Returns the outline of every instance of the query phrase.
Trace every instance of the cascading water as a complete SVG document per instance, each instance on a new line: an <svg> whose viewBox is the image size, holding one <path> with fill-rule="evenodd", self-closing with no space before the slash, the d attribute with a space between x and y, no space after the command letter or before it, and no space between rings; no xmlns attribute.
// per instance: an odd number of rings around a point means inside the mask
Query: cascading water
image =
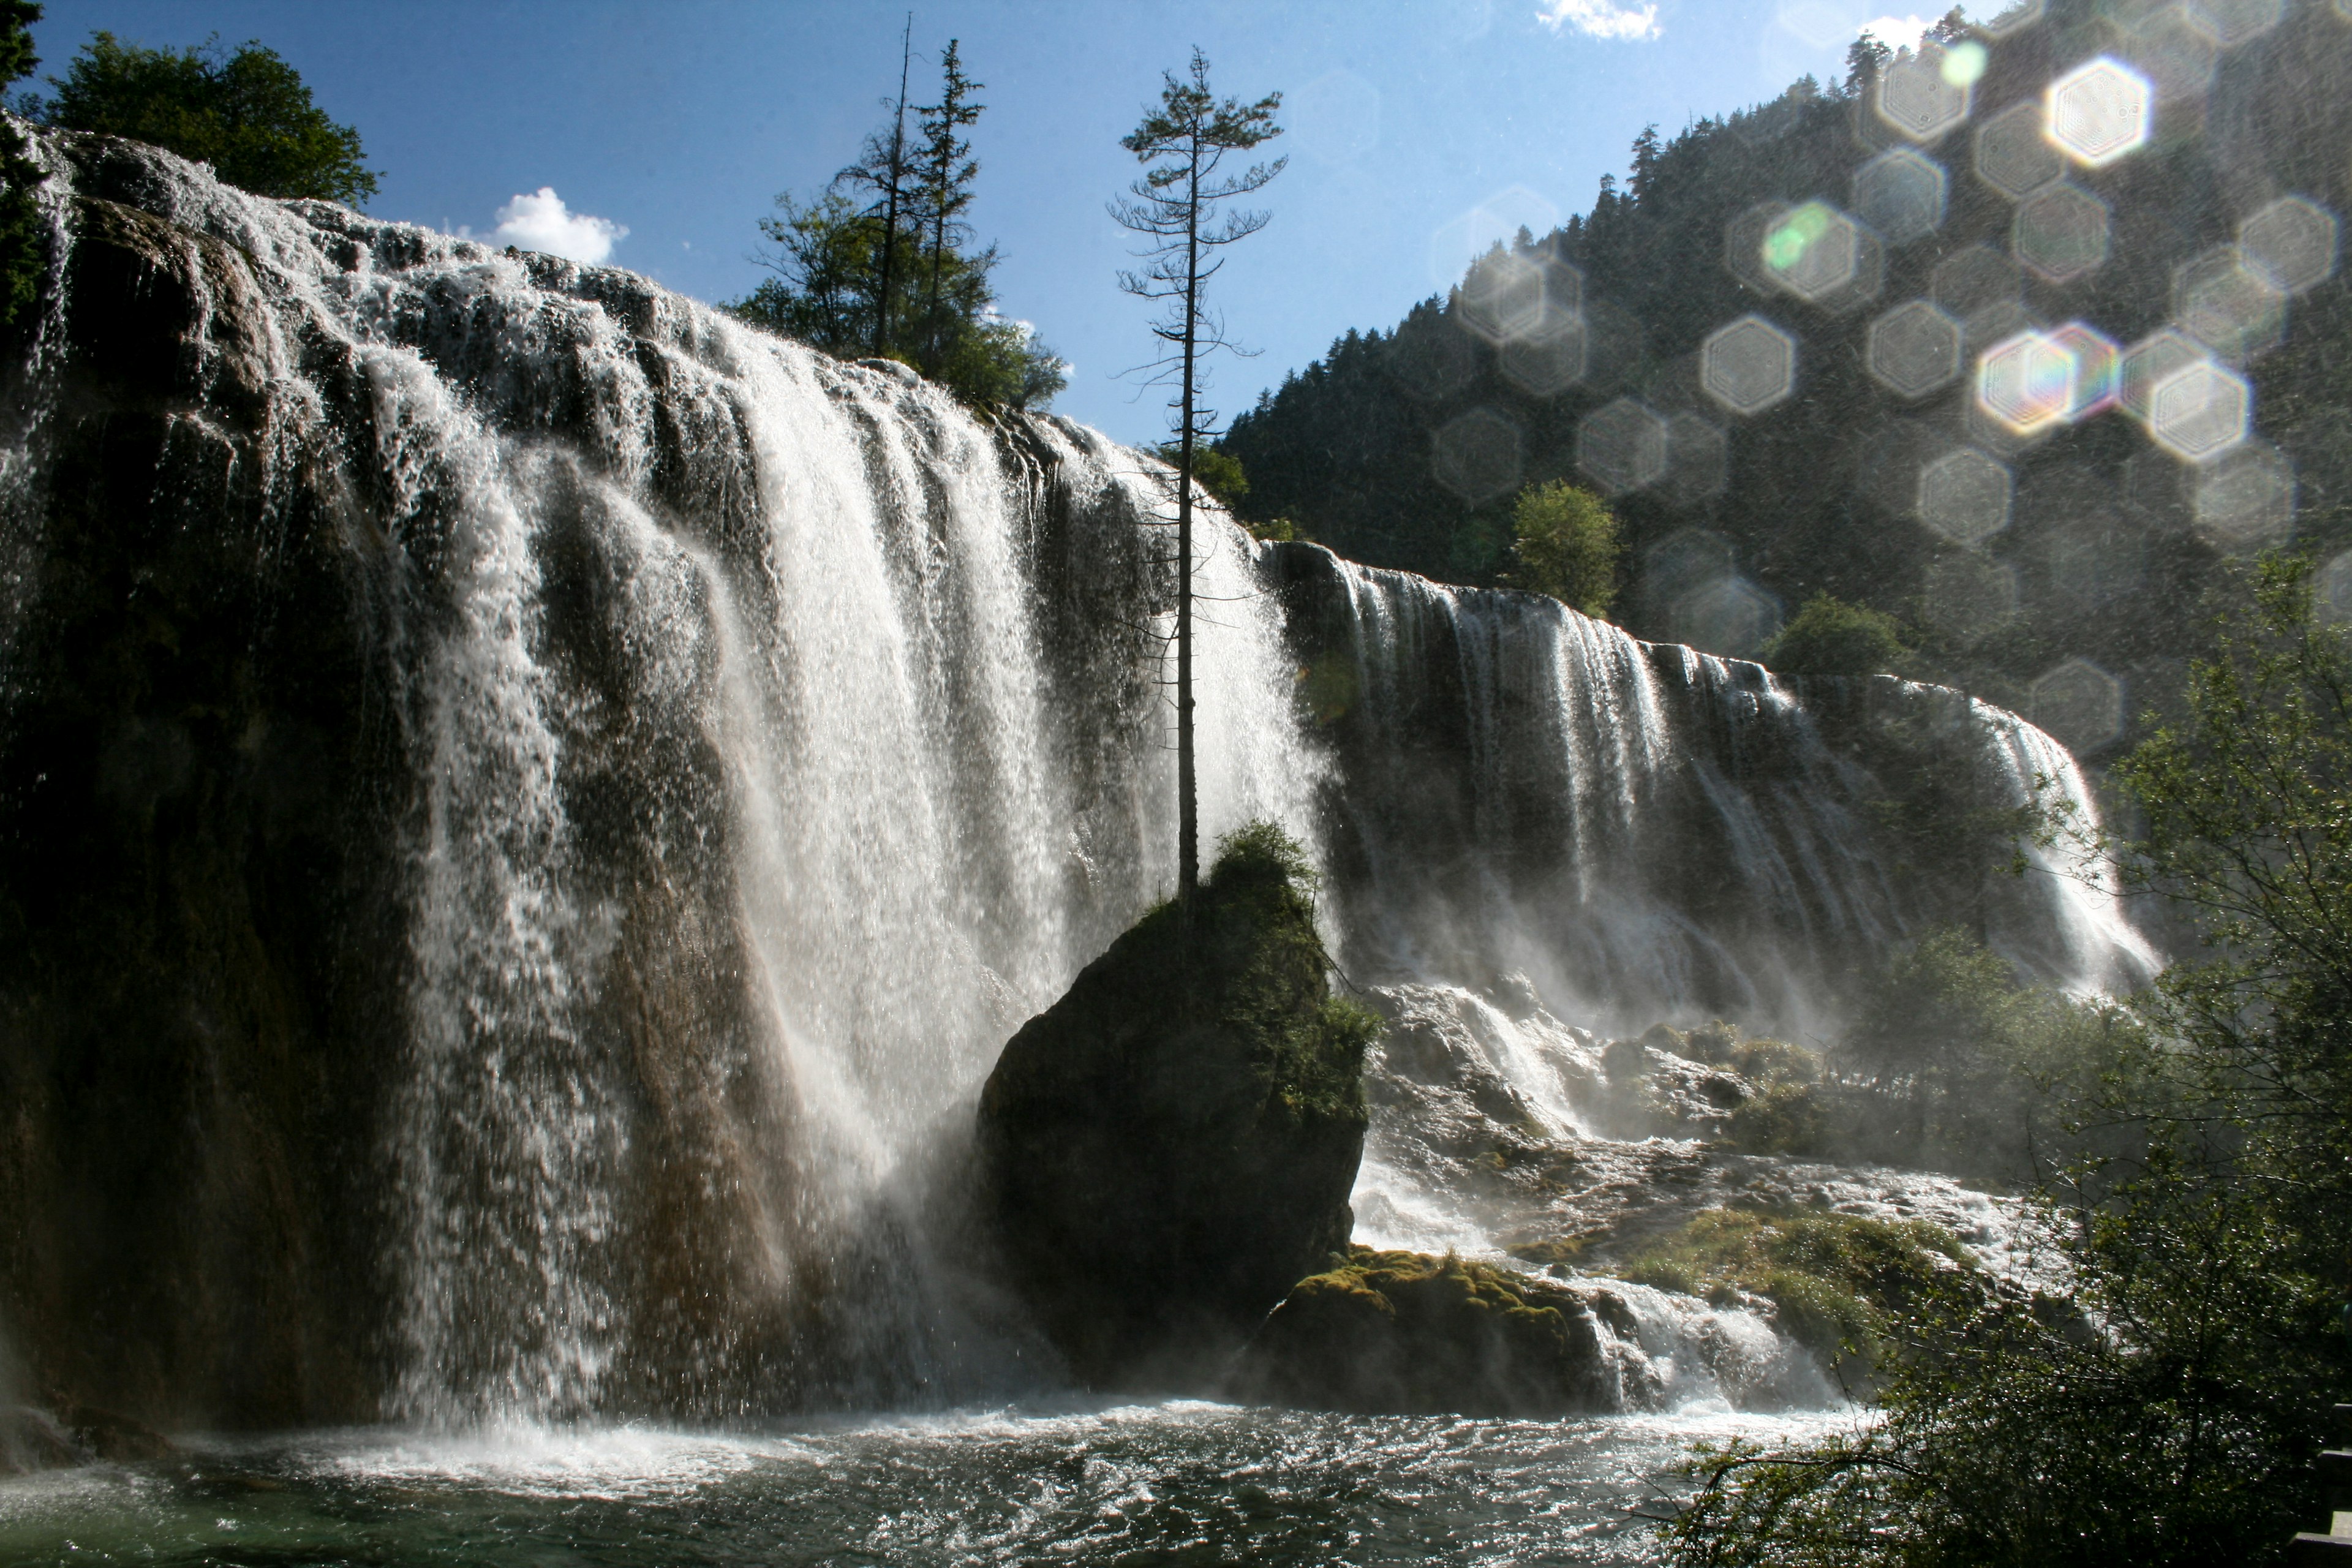
<svg viewBox="0 0 2352 1568"><path fill-rule="evenodd" d="M304 1006L388 1043L384 1065L337 1037L310 1071L364 1127L363 1149L333 1144L306 1100L220 1114L263 1167L299 1143L360 1171L348 1208L391 1318L380 1384L359 1351L332 1401L296 1390L260 1408L457 1423L661 1411L718 1417L799 1403L951 1398L1005 1331L962 1299L953 1156L1002 1042L1175 880L1165 470L1091 431L1047 418L983 419L895 373L840 364L628 276L236 192L169 156L92 138L52 137L50 199L105 243L73 242L185 310L163 395L118 397L163 433L144 507L184 490L259 605L227 641L265 652L297 621L349 655L310 728L354 718L338 763L256 790L255 845L318 797L360 869L337 910L386 898L373 945L334 927ZM1886 682L1799 690L1754 666L1642 642L1532 595L1447 588L1252 540L1211 510L1199 569L1202 822L1205 841L1258 816L1288 826L1329 873L1326 919L1350 976L1496 1014L1486 1073L1505 1111L1573 1132L1594 1038L1535 1010L1608 1030L1718 1012L1800 1029L1834 1017L1832 975L1950 911L1889 866L1874 823L1888 713L2011 807L2042 780L2088 811L2080 773L2047 736L1960 697ZM2148 959L2103 889L2054 874L1977 898L1966 911L2001 944L2071 984L2117 984ZM189 719L133 716L105 731L115 795L164 800L194 766ZM1622 1345L1709 1335L1760 1368L1754 1322L1672 1318L1647 1297ZM254 1298L327 1342L374 1306L365 1266L341 1318L285 1285ZM221 767L249 768L301 727L262 713L220 742ZM21 438L6 469L37 500L48 459ZM72 422L37 375L22 430ZM1534 982L1516 1023L1494 1010L1515 971ZM286 1235L306 1237L300 1179L284 1177ZM215 1247L185 1267L234 1282ZM12 521L11 551L47 549Z"/></svg>
<svg viewBox="0 0 2352 1568"><path fill-rule="evenodd" d="M2154 958L2088 860L2068 848L2033 848L2030 884L1971 884L1969 906L1892 875L1880 829L1890 763L1949 769L1987 805L2009 810L2040 799L2079 825L2097 821L2083 776L2061 746L2021 719L1952 692L1886 679L1817 683L1812 705L1764 668L1673 645L1650 645L1538 596L1454 588L1286 546L1295 621L1311 627L1312 687L1346 782L1331 803L1349 963L1359 973L1488 984L1499 972L1525 973L1562 1015L1606 1030L1723 1014L1804 1035L1833 1031L1838 973L1941 919L1979 924L1992 943L2047 979L2082 993L2127 989L2153 973Z"/></svg>

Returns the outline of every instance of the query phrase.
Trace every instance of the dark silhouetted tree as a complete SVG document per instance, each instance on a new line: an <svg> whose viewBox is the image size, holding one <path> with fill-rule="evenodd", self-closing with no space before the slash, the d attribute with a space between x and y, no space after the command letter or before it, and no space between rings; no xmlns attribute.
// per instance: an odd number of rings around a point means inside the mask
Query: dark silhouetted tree
<svg viewBox="0 0 2352 1568"><path fill-rule="evenodd" d="M1175 385L1178 556L1177 635L1180 897L1189 904L1198 885L1198 819L1193 744L1192 571L1194 448L1211 431L1214 416L1197 404L1202 354L1228 344L1218 321L1204 310L1202 289L1223 265L1215 253L1264 227L1270 216L1263 211L1222 210L1224 202L1262 189L1281 172L1287 160L1253 164L1233 174L1220 172L1227 154L1254 149L1281 132L1274 119L1282 95L1275 92L1252 104L1215 97L1209 84L1208 62L1196 47L1186 76L1165 72L1161 99L1120 144L1148 166L1146 172L1110 209L1117 222L1145 238L1144 269L1119 275L1125 291L1168 306L1152 329L1164 349L1153 366Z"/></svg>
<svg viewBox="0 0 2352 1568"><path fill-rule="evenodd" d="M46 257L46 226L33 195L43 175L28 156L25 137L11 125L0 126L0 331L13 330L26 314L37 292ZM0 0L0 87L22 79L38 67L28 26L41 17L43 7L33 0Z"/></svg>
<svg viewBox="0 0 2352 1568"><path fill-rule="evenodd" d="M37 108L47 121L60 128L124 136L212 164L220 179L256 194L275 198L314 198L358 205L377 193L377 175L365 167L359 132L330 121L295 69L271 49L251 40L226 56L213 40L199 47L153 49L124 43L110 32L98 31L71 63L65 79L49 79L56 94Z"/></svg>

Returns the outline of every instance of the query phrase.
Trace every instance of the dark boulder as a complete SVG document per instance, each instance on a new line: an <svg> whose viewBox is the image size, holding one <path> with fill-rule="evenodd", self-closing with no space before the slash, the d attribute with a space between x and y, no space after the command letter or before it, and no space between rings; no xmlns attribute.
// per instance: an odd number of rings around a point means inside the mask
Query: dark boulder
<svg viewBox="0 0 2352 1568"><path fill-rule="evenodd" d="M989 1195L1015 1284L1081 1379L1095 1387L1201 1384L1298 1280L1346 1248L1352 1223L1349 1202L1366 1129L1360 1064L1378 1019L1329 992L1327 955L1314 928L1311 873L1278 830L1261 826L1233 836L1193 905L1189 942L1179 906L1159 907L1085 970L1055 1006L1027 1022L1006 1047L981 1098L978 1138Z"/></svg>

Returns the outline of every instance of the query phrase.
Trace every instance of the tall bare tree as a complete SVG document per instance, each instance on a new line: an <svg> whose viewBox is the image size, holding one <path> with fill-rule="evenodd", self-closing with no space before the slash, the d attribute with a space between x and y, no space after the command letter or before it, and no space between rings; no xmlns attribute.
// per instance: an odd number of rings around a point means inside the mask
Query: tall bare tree
<svg viewBox="0 0 2352 1568"><path fill-rule="evenodd" d="M868 212L882 221L875 262L878 273L869 353L878 357L889 353L896 268L904 226L912 214L914 167L906 132L907 96L911 59L911 11L902 31L902 71L898 94L887 103L893 112L893 122L887 135L879 132L869 138L859 161L836 174L835 186L864 187L874 194Z"/></svg>
<svg viewBox="0 0 2352 1568"><path fill-rule="evenodd" d="M1177 389L1171 406L1176 416L1179 578L1177 602L1180 900L1189 909L1200 879L1192 669L1192 528L1194 454L1198 441L1213 433L1214 415L1198 405L1200 364L1204 354L1230 345L1220 320L1204 310L1203 289L1223 264L1218 251L1264 228L1271 216L1265 211L1221 210L1224 202L1265 188L1286 166L1286 158L1226 174L1221 167L1228 153L1249 151L1277 135L1278 91L1250 104L1213 95L1207 61L1195 47L1187 74L1164 73L1162 97L1121 144L1147 165L1145 173L1110 209L1115 220L1145 238L1142 270L1120 273L1121 289L1142 299L1166 302L1167 309L1151 326L1163 349L1152 366Z"/></svg>

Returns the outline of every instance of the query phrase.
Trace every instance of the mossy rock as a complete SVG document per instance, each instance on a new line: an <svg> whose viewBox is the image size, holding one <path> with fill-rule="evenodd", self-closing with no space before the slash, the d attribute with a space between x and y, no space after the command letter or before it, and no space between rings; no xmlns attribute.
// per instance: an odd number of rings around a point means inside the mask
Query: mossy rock
<svg viewBox="0 0 2352 1568"><path fill-rule="evenodd" d="M1084 972L1059 1003L1024 1026L1006 1047L980 1100L978 1141L989 1194L1014 1283L1084 1383L1099 1387L1200 1386L1298 1279L1347 1244L1353 1220L1349 1205L1367 1121L1361 1082L1363 1053L1380 1028L1376 1016L1329 992L1328 958L1313 926L1313 877L1294 844L1262 824L1227 839L1189 915L1174 902L1156 908Z"/></svg>
<svg viewBox="0 0 2352 1568"><path fill-rule="evenodd" d="M1549 1281L1457 1258L1353 1247L1338 1266L1299 1282L1251 1341L1237 1363L1229 1388L1240 1397L1297 1406L1368 1413L1450 1413L1499 1416L1540 1416L1606 1407L1599 1332L1581 1297Z"/></svg>
<svg viewBox="0 0 2352 1568"><path fill-rule="evenodd" d="M1614 1270L1627 1280L1706 1298L1722 1306L1758 1296L1772 1302L1781 1331L1827 1359L1857 1358L1864 1373L1889 1352L1885 1333L1895 1316L1926 1308L1937 1300L1979 1300L1989 1283L1964 1245L1948 1231L1924 1220L1890 1221L1853 1215L1727 1207L1706 1210Z"/></svg>

